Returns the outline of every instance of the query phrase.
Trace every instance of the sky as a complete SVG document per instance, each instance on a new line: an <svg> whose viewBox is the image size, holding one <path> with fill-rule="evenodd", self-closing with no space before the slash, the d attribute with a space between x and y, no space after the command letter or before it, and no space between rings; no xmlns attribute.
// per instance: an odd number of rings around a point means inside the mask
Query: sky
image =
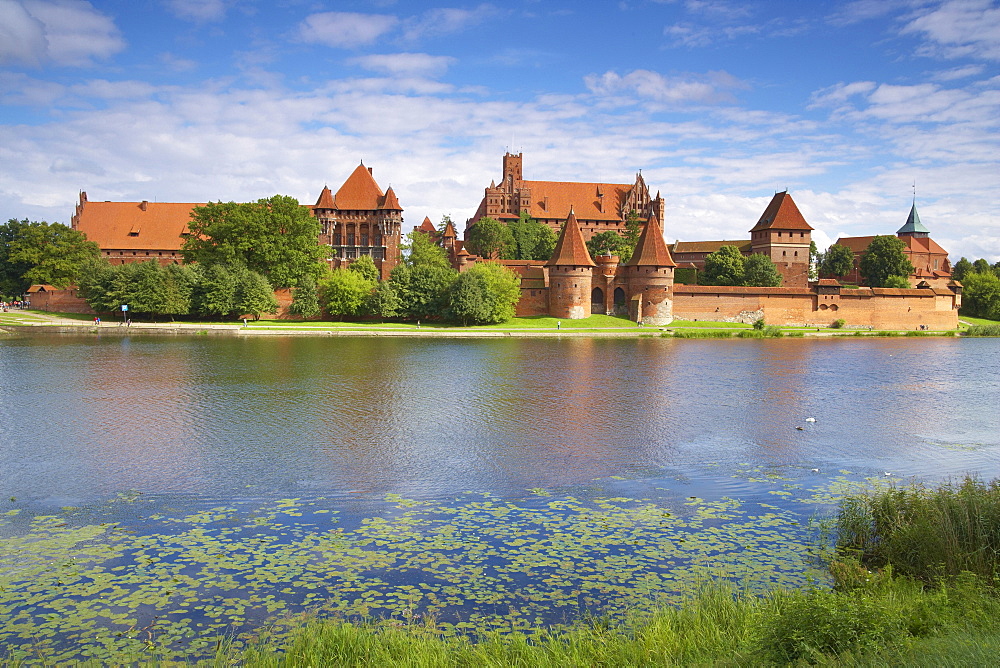
<svg viewBox="0 0 1000 668"><path fill-rule="evenodd" d="M93 200L187 202L248 201L283 193L314 204L324 184L335 191L362 160L383 189L392 185L404 210L405 229L449 214L462 228L493 179L500 181L504 151L524 153L524 179L632 183L637 173L666 200L666 240L745 239L775 192L788 190L811 226L821 249L841 236L892 234L905 223L914 196L922 221L955 262L959 257L1000 259L1000 0L632 0L589 2L578 0L434 1L209 0L0 0L0 217L69 223L81 189Z"/></svg>

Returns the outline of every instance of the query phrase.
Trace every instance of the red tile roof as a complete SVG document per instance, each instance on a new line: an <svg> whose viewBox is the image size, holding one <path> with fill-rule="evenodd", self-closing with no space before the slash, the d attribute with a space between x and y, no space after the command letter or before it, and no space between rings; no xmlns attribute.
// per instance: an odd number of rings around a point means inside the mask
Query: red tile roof
<svg viewBox="0 0 1000 668"><path fill-rule="evenodd" d="M435 234L436 230L433 224L429 218L425 216L424 220L418 228L415 228L419 231L430 234Z"/></svg>
<svg viewBox="0 0 1000 668"><path fill-rule="evenodd" d="M624 266L645 266L672 267L676 266L665 243L658 219L654 212L644 227L631 258L626 262Z"/></svg>
<svg viewBox="0 0 1000 668"><path fill-rule="evenodd" d="M693 241L689 242L677 241L673 244L673 252L678 254L683 253L709 253L718 251L723 245L736 246L743 253L751 253L751 240L713 240L711 241Z"/></svg>
<svg viewBox="0 0 1000 668"><path fill-rule="evenodd" d="M570 211L551 257L547 263L550 266L560 265L567 266L596 266L587 250L579 224L573 210Z"/></svg>
<svg viewBox="0 0 1000 668"><path fill-rule="evenodd" d="M379 208L385 210L389 210L402 211L402 207L400 206L397 198L391 186L386 191L383 203Z"/></svg>
<svg viewBox="0 0 1000 668"><path fill-rule="evenodd" d="M864 252L875 237L873 236L860 236L858 237L844 237L838 238L835 244L847 247L856 254Z"/></svg>
<svg viewBox="0 0 1000 668"><path fill-rule="evenodd" d="M335 205L332 193L328 187L324 186L314 208L330 209L334 209Z"/></svg>
<svg viewBox="0 0 1000 668"><path fill-rule="evenodd" d="M360 164L352 173L334 196L335 208L342 210L377 210L383 202L383 194L373 177L370 169Z"/></svg>
<svg viewBox="0 0 1000 668"><path fill-rule="evenodd" d="M809 230L813 229L805 220L787 191L780 193L776 193L755 226L751 230L751 232L767 229L796 230Z"/></svg>
<svg viewBox="0 0 1000 668"><path fill-rule="evenodd" d="M204 204L187 203L116 202L84 201L79 208L79 214L74 227L86 235L88 240L96 242L101 249L130 250L179 250L183 240L182 233L187 232L192 210Z"/></svg>
<svg viewBox="0 0 1000 668"><path fill-rule="evenodd" d="M544 181L523 181L524 186L531 189L530 214L534 219L550 219L563 220L567 218L571 210L582 220L598 220L621 221L620 209L633 186L622 184L588 183Z"/></svg>

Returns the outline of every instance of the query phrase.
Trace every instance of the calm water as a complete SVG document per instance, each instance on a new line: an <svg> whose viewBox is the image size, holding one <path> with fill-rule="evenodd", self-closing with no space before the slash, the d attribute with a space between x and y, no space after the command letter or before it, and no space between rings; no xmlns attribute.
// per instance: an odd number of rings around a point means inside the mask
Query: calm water
<svg viewBox="0 0 1000 668"><path fill-rule="evenodd" d="M939 480L971 472L1000 477L1000 344L991 339L733 340L477 340L345 338L40 338L0 340L0 534L0 611L15 619L0 640L20 647L28 630L68 658L156 639L160 648L179 648L213 632L238 633L273 615L326 604L343 615L432 615L455 625L502 616L510 624L569 621L586 609L613 610L674 591L700 567L725 577L765 570L770 581L793 586L808 576L809 517L829 513L831 494L869 478ZM107 629L120 631L117 640L93 640ZM221 600L241 615L211 608Z"/></svg>

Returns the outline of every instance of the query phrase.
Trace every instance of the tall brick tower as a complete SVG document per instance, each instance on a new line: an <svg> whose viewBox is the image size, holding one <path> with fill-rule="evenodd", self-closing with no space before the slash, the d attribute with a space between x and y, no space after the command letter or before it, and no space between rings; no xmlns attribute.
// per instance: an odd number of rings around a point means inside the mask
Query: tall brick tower
<svg viewBox="0 0 1000 668"><path fill-rule="evenodd" d="M661 326L669 324L673 318L672 314L674 271L676 266L667 248L657 216L655 214L650 217L641 234L632 257L624 264L624 269L630 297L630 317L646 325Z"/></svg>
<svg viewBox="0 0 1000 668"><path fill-rule="evenodd" d="M576 216L571 208L570 212L552 255L547 264L549 271L549 312L553 317L571 319L581 319L590 316L592 274L595 264L586 247Z"/></svg>
<svg viewBox="0 0 1000 668"><path fill-rule="evenodd" d="M809 278L811 233L813 228L806 222L789 194L786 192L776 193L755 226L751 230L751 253L767 255L774 262L783 279L782 283L783 287L807 287Z"/></svg>

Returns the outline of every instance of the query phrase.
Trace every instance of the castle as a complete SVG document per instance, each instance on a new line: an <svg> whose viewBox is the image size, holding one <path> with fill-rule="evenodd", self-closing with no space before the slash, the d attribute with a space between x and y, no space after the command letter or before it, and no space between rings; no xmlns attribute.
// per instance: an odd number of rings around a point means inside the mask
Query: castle
<svg viewBox="0 0 1000 668"><path fill-rule="evenodd" d="M625 316L642 325L663 326L676 319L752 322L762 317L771 324L825 325L842 318L852 325L882 328L956 328L962 286L951 280L947 254L929 238L913 207L908 223L899 231L924 278L915 289L846 288L833 279L809 282L811 230L788 191L776 193L750 231L750 240L677 242L668 248L663 236L664 198L652 195L639 172L633 185L523 180L523 155L507 153L503 157L503 179L487 187L475 215L466 222L466 232L481 218L516 219L524 212L560 233L555 249L549 261L500 261L521 276L521 297L516 309L519 316L546 315L568 319L584 318L594 313ZM310 211L321 224L320 242L330 247L329 266L341 266L363 255L371 256L384 280L401 260L402 207L391 187L382 192L369 168L360 163L335 193L325 186ZM103 256L114 263L156 260L163 264L181 261L181 248L194 204L135 202L90 202L82 191L71 225L99 244ZM745 254L764 254L774 262L783 279L781 287L763 288L675 285L675 268L703 268L705 256L726 244L737 246ZM591 257L585 242L600 231L622 231L631 214L637 215L643 226L633 256L622 265L616 256ZM428 234L446 250L454 267L460 271L485 260L469 253L449 221L440 234L427 217L417 229Z"/></svg>

